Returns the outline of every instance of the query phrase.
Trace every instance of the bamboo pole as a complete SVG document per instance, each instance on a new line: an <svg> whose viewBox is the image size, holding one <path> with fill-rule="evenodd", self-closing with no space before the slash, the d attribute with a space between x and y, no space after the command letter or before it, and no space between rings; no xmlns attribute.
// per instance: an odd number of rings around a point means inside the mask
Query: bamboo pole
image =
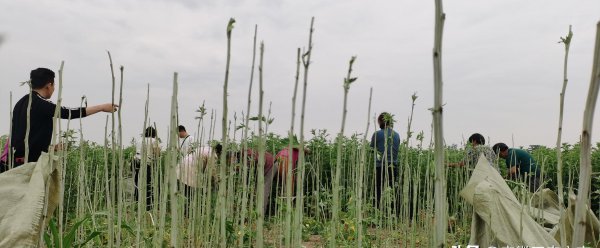
<svg viewBox="0 0 600 248"><path fill-rule="evenodd" d="M235 21L235 19L231 18L228 23L226 32L227 34L227 52L226 67L223 91L223 105L222 128L222 138L221 142L222 146L222 152L220 158L219 188L218 193L218 198L220 209L219 215L220 225L220 246L223 248L227 247L226 227L227 209L225 205L226 203L226 194L225 190L226 186L226 177L225 179L226 171L228 144L227 135L227 91L229 75L229 70L231 55L231 35Z"/></svg>
<svg viewBox="0 0 600 248"><path fill-rule="evenodd" d="M302 217L304 204L303 201L303 183L305 170L304 165L304 149L305 145L304 136L304 123L307 87L308 81L308 75L313 45L312 42L312 37L314 30L313 26L314 24L314 17L312 17L309 32L309 38L307 51L304 53L302 57L304 69L303 88L303 94L300 123L300 149L297 168L298 174L297 178L296 197L296 204L294 220L294 228L295 232L293 235L293 246L298 248L301 244L302 236Z"/></svg>
<svg viewBox="0 0 600 248"><path fill-rule="evenodd" d="M117 209L117 242L116 246L121 248L121 226L123 215L123 190L124 186L123 173L124 160L123 157L122 134L122 121L121 114L123 83L123 75L124 67L120 65L120 86L119 105L119 110L117 115L118 123L118 144L117 151L113 151L113 153L118 152L118 158L117 156L118 166L118 172L117 179L118 177L118 182Z"/></svg>
<svg viewBox="0 0 600 248"><path fill-rule="evenodd" d="M258 155L257 174L257 187L256 185L257 198L256 211L258 215L257 219L256 230L257 235L256 242L256 247L262 248L264 242L263 237L264 213L263 209L264 197L264 179L265 149L265 140L263 126L263 98L264 94L263 87L263 69L264 47L264 42L261 42L260 47L259 70L259 111L258 116L259 134ZM244 151L245 156L246 151Z"/></svg>
<svg viewBox="0 0 600 248"><path fill-rule="evenodd" d="M146 191L147 185L146 181L140 181L139 178L147 179L147 156L145 146L146 148L146 140L145 135L143 135L140 149L140 167L138 173L138 183L137 187L138 193L138 200L137 204L138 208L137 211L137 215L138 221L136 222L137 226L136 231L136 247L140 247L141 243L141 231L144 230L145 223L142 219L142 215L146 208ZM143 125L142 134L144 134L147 127L148 121L149 99L149 84L147 84L146 98L144 112L144 121Z"/></svg>
<svg viewBox="0 0 600 248"><path fill-rule="evenodd" d="M563 217L565 211L564 206L564 199L563 182L562 178L563 174L562 167L562 144L561 140L562 134L562 127L564 107L564 98L568 81L567 73L567 69L569 52L570 44L573 34L571 30L571 26L569 26L569 32L565 38L561 37L561 41L558 43L563 43L565 48L565 53L563 71L563 82L562 89L560 95L560 103L559 120L557 140L556 146L557 168L557 181L558 187L559 209L561 217L559 221L560 228L559 229L560 235L561 247L566 247L566 228L565 221Z"/></svg>
<svg viewBox="0 0 600 248"><path fill-rule="evenodd" d="M362 209L364 178L364 174L365 166L367 163L366 155L368 152L367 135L369 131L370 122L370 118L372 98L373 88L370 88L367 119L367 123L363 138L363 142L362 146L361 157L359 165L356 183L357 185L355 194L357 198L356 203L357 229L357 247L361 248L363 245L363 216Z"/></svg>
<svg viewBox="0 0 600 248"><path fill-rule="evenodd" d="M594 114L600 86L600 21L596 25L596 34L594 54L592 69L592 73L585 110L584 109L583 128L581 138L580 171L576 210L575 211L573 238L572 247L578 247L583 246L586 232L586 227L588 220L587 216L589 204L589 196L591 181L592 166L591 161L591 153L592 149L591 144L593 121Z"/></svg>
<svg viewBox="0 0 600 248"><path fill-rule="evenodd" d="M432 111L433 115L433 124L435 144L434 150L435 156L435 230L433 233L433 243L432 247L444 247L447 227L447 211L446 180L444 160L445 158L444 150L443 125L443 105L442 107L443 99L442 62L442 38L445 15L443 11L442 0L435 0L435 35L433 55L434 69L434 106Z"/></svg>
<svg viewBox="0 0 600 248"><path fill-rule="evenodd" d="M285 240L285 247L290 248L292 240L291 241L292 203L292 176L293 170L293 149L292 147L293 143L294 127L296 107L297 88L298 88L300 68L301 58L301 49L299 48L297 49L296 72L295 76L294 89L292 99L291 121L290 128L288 135L288 163L286 175L286 190L286 205L285 228L284 238Z"/></svg>
<svg viewBox="0 0 600 248"><path fill-rule="evenodd" d="M238 246L241 247L243 246L244 237L245 233L245 222L247 211L247 192L248 184L247 180L248 176L248 157L243 155L242 160L242 172L242 200L240 218L239 220L240 224L240 234L238 237ZM253 83L256 52L257 29L257 25L255 25L253 44L253 50L252 61L249 86L248 93L246 114L244 120L243 136L242 141L243 152L247 152L248 148L247 140L248 136L248 130L249 120L251 105L252 87Z"/></svg>
<svg viewBox="0 0 600 248"><path fill-rule="evenodd" d="M112 125L111 132L111 159L110 182L110 186L109 191L110 199L116 199L116 189L115 180L116 182L115 173L116 160L115 147L115 128L114 111L111 115L111 121ZM112 247L115 238L120 239L120 237L115 237L113 229L115 225L114 222L114 211L113 202L109 202L108 208L109 232L109 241L108 248ZM111 51L107 51L109 59L111 73L112 85L111 103L114 107L115 97L115 86L116 80L114 75L114 71L112 59L110 52Z"/></svg>
<svg viewBox="0 0 600 248"><path fill-rule="evenodd" d="M58 98L55 110L53 116L53 130L52 139L49 151L50 157L49 155L51 161L55 151L55 146L59 137L58 133L61 132L57 128L60 117L60 111L62 100L62 81L63 77L64 61L61 61L60 69L58 71L59 78L58 87ZM63 234L64 224L62 218L63 211L61 203L61 209L59 215L60 218L58 222L59 236L58 242L62 247L63 238ZM31 105L31 92L30 95L29 102L28 119L28 128L29 130L30 119L29 117ZM43 223L47 223L47 216L43 215ZM58 188L64 188L62 179ZM45 203L43 212L46 213L47 204ZM62 194L59 202L62 203ZM28 143L28 139L26 139L26 144ZM40 238L40 242L44 239ZM48 187L45 191L48 192ZM63 194L64 194L64 189L62 190ZM47 196L46 199L47 202Z"/></svg>
<svg viewBox="0 0 600 248"><path fill-rule="evenodd" d="M173 81L173 90L171 106L170 123L169 144L167 159L168 166L169 190L169 195L171 211L171 247L179 247L179 229L180 231L178 216L179 218L178 211L179 211L178 202L177 178L176 171L178 156L177 115L178 76L177 72L175 71Z"/></svg>
<svg viewBox="0 0 600 248"><path fill-rule="evenodd" d="M356 59L356 55L350 58L347 76L344 80L343 84L344 94L343 107L341 128L337 138L337 156L335 174L333 188L333 202L331 227L330 244L332 247L336 247L336 235L337 225L339 225L339 221L340 201L339 196L340 184L342 161L342 154L343 138L344 132L347 113L347 97L351 84L358 78L354 77L355 78L351 77L352 67Z"/></svg>

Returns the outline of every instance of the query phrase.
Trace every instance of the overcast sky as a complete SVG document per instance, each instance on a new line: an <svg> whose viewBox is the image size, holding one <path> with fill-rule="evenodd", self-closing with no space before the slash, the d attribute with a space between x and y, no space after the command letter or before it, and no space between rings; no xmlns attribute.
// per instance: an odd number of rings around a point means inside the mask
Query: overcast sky
<svg viewBox="0 0 600 248"><path fill-rule="evenodd" d="M310 129L326 129L333 134L339 132L342 117L343 83L350 57L357 56L353 74L359 78L350 88L346 134L363 133L366 126L369 88L373 87L372 115L384 111L393 112L397 121L395 128L404 139L412 93L418 94L412 130L425 132L427 141L430 137L431 114L428 110L433 104L433 73L432 58L434 15L434 1L404 1L362 0L328 1L317 0L295 1L284 0L244 1L183 0L175 1L108 0L76 1L0 0L0 33L5 37L0 49L0 134L9 132L9 92L13 92L13 104L27 92L17 83L28 79L30 70L39 67L46 67L57 71L61 60L65 60L63 99L65 106L79 106L82 95L87 96L89 105L111 102L111 79L106 49L111 51L115 66L125 66L122 114L125 139L140 135L143 125L146 85L150 84L150 118L159 128L159 135L165 141L169 117L173 72L179 72L179 110L181 123L195 133L195 110L205 101L207 108L217 110L220 121L226 54L226 25L230 16L237 20L233 33L229 93L229 112L238 112L238 121L246 107L251 62L254 25L258 25L258 39L265 42L264 62L265 112L272 101L272 115L275 119L270 130L283 136L289 129L297 47L307 47L310 18L315 16L314 49L308 84L305 136L311 137ZM564 46L557 43L572 24L574 33L569 61L569 83L566 94L563 141L577 143L581 131L584 106L590 80L595 26L600 19L600 0L561 1L453 0L444 2L446 17L443 41L444 119L444 136L448 144L459 144L472 133L479 132L496 142L525 146L533 144L555 145L558 124L559 94L562 86ZM105 113L83 119L84 137L96 141L103 141ZM600 124L599 119L594 123L593 141L599 140ZM254 94L251 116L257 113L258 95ZM78 128L78 122L72 122L71 127Z"/></svg>

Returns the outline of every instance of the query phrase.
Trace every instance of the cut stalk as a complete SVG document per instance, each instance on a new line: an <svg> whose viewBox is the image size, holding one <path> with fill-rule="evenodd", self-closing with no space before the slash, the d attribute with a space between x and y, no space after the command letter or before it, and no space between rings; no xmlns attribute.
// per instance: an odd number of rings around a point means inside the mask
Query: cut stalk
<svg viewBox="0 0 600 248"><path fill-rule="evenodd" d="M435 144L434 150L436 167L435 170L435 230L433 233L433 243L432 247L444 247L447 227L447 207L445 165L444 151L443 124L443 105L442 107L443 99L442 64L442 38L445 15L443 11L442 0L435 0L435 35L433 55L434 69L434 106L432 110L433 116L433 124Z"/></svg>
<svg viewBox="0 0 600 248"><path fill-rule="evenodd" d="M265 149L265 141L263 127L263 97L264 93L263 88L263 64L264 44L262 41L260 45L259 74L259 111L258 116L259 134L258 155L257 174L257 187L256 185L257 198L256 211L258 215L257 222L256 227L257 225L256 233L257 231L256 247L261 248L263 247L263 236L264 214L263 208L264 200L264 179ZM246 152L244 150L244 155Z"/></svg>
<svg viewBox="0 0 600 248"><path fill-rule="evenodd" d="M363 138L361 157L358 170L358 179L356 180L357 188L355 194L357 198L356 203L357 229L357 247L361 248L363 245L363 220L362 205L363 197L364 174L365 166L367 163L366 155L368 152L367 135L369 131L369 127L370 121L369 121L371 110L372 96L373 88L371 87L370 89L367 119L367 123Z"/></svg>
<svg viewBox="0 0 600 248"><path fill-rule="evenodd" d="M343 86L344 92L343 108L342 117L342 122L340 131L337 138L337 156L334 183L332 188L333 192L332 224L331 228L332 232L330 239L330 245L336 248L336 235L337 225L339 225L340 198L339 196L340 184L342 161L342 152L343 138L347 113L347 97L351 84L358 78L352 78L351 75L352 71L352 67L355 61L356 56L352 56L349 62L349 66L347 76L344 80Z"/></svg>
<svg viewBox="0 0 600 248"><path fill-rule="evenodd" d="M590 191L592 167L591 160L591 153L592 149L591 144L593 119L600 86L600 21L596 26L596 35L594 55L592 71L592 75L587 97L585 111L584 109L583 128L581 138L580 171L578 192L577 195L577 203L575 213L572 247L580 247L584 245L586 229L588 219L589 195Z"/></svg>
<svg viewBox="0 0 600 248"><path fill-rule="evenodd" d="M115 183L116 179L115 177L116 155L114 151L116 150L115 143L116 143L115 136L115 124L114 111L111 115L111 121L112 125L111 132L111 153L112 157L111 161L110 182L110 186L109 193L112 199L116 199L116 187ZM114 203L110 202L108 207L109 215L109 230L111 232L109 235L109 248L112 247L113 243L115 240L114 234L112 228L115 225L114 220L114 211L113 204ZM116 80L114 75L114 71L112 59L111 55L109 51L107 51L109 59L110 65L112 84L111 104L114 106L115 100L115 86ZM120 239L120 237L118 236L115 238ZM116 242L119 243L119 241Z"/></svg>
<svg viewBox="0 0 600 248"><path fill-rule="evenodd" d="M222 138L221 142L222 146L222 152L220 158L219 188L218 193L218 198L220 209L219 215L220 225L220 247L225 248L227 245L226 220L227 216L226 199L226 170L228 146L227 133L227 92L231 54L231 34L235 20L231 17L227 26L227 52L226 67L223 91L223 105L222 128Z"/></svg>
<svg viewBox="0 0 600 248"><path fill-rule="evenodd" d="M247 180L248 176L248 160L247 156L242 156L242 166L243 170L242 177L242 200L240 218L240 234L238 237L238 246L242 247L245 233L245 222L247 211L247 190L248 184ZM244 120L243 136L242 141L243 152L247 152L248 148L247 140L248 136L248 130L249 120L251 105L252 87L254 75L254 71L256 54L256 45L257 29L257 25L255 25L253 44L252 66L251 67L250 80L248 92L247 105L246 114Z"/></svg>
<svg viewBox="0 0 600 248"><path fill-rule="evenodd" d="M169 170L168 174L169 182L169 192L171 211L171 247L179 247L179 235L178 210L179 212L178 203L177 179L176 171L178 156L178 146L177 135L178 131L177 116L177 106L178 84L177 78L179 73L175 72L173 82L173 92L171 105L170 124L169 145L168 162Z"/></svg>
<svg viewBox="0 0 600 248"><path fill-rule="evenodd" d="M58 91L58 98L55 110L53 117L53 132L51 144L51 148L49 149L50 159L53 157L55 151L54 146L58 143L56 143L59 135L60 129L57 131L57 125L59 121L60 111L62 100L62 81L63 77L64 61L61 61L60 68L58 72L59 76ZM64 225L62 218L62 205L61 207L61 215L59 221L59 243L62 247L63 238L63 234L62 236ZM59 188L63 189L63 195L64 193L64 182L61 180ZM31 93L30 95L29 108L31 107ZM43 223L47 223L46 217L45 215ZM60 203L64 202L61 194ZM44 208L48 207L45 203ZM29 115L28 117L28 126L29 124ZM28 139L26 139L26 143L28 143ZM48 211L44 210L44 214ZM28 109L28 116L30 111Z"/></svg>
<svg viewBox="0 0 600 248"><path fill-rule="evenodd" d="M561 244L561 247L567 247L566 232L566 227L565 222L563 216L565 211L564 206L564 196L562 176L563 174L562 169L562 145L561 141L562 131L563 114L564 110L564 98L568 81L567 72L568 59L570 44L573 34L571 30L571 26L569 26L569 31L566 37L564 38L561 37L561 41L565 47L565 53L563 71L563 84L562 89L560 95L560 109L558 131L556 147L557 165L557 178L558 188L559 208L561 217L559 221L560 228L559 228Z"/></svg>
<svg viewBox="0 0 600 248"><path fill-rule="evenodd" d="M285 247L290 248L292 240L291 239L292 205L292 184L293 162L293 147L292 149L293 141L296 104L297 91L299 80L300 67L301 59L301 50L299 47L297 50L296 73L295 78L294 89L292 99L292 103L291 120L290 129L288 135L288 163L286 175L286 190L286 206L285 229L284 237L285 239Z"/></svg>
<svg viewBox="0 0 600 248"><path fill-rule="evenodd" d="M298 171L296 193L296 207L295 209L296 213L294 217L294 228L295 232L293 236L293 246L298 248L301 244L302 236L302 216L304 204L303 201L303 183L305 171L304 164L304 151L305 147L304 134L304 122L308 77L309 67L311 62L310 60L312 52L312 37L314 30L313 26L314 24L314 17L312 17L309 33L308 50L302 57L304 69L303 90L303 94L300 124L300 149L297 168Z"/></svg>
<svg viewBox="0 0 600 248"><path fill-rule="evenodd" d="M122 134L121 109L122 103L123 79L123 75L124 67L120 65L120 84L119 107L118 116L117 114L118 122L118 146L117 151L112 152L118 152L118 176L117 174L118 182L118 190L119 190L117 198L118 199L117 204L117 237L118 237L116 246L121 248L121 226L123 215L123 190L124 186L123 173L124 160L123 155Z"/></svg>

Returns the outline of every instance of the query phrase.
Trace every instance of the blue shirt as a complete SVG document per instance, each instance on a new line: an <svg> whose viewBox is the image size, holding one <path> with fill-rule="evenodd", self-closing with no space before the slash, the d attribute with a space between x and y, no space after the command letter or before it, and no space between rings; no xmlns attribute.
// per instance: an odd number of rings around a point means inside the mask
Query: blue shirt
<svg viewBox="0 0 600 248"><path fill-rule="evenodd" d="M399 134L390 128L382 129L375 132L372 137L370 145L371 147L376 148L377 152L376 161L376 167L381 167L384 163L391 164L397 166L399 162L398 157L400 142L400 138ZM384 157L384 152L385 154L386 157Z"/></svg>
<svg viewBox="0 0 600 248"><path fill-rule="evenodd" d="M509 169L516 166L520 175L523 176L527 173L530 175L534 175L539 176L539 171L537 167L536 163L532 156L527 152L523 150L519 149L509 148L508 151L508 155L505 159L506 164Z"/></svg>

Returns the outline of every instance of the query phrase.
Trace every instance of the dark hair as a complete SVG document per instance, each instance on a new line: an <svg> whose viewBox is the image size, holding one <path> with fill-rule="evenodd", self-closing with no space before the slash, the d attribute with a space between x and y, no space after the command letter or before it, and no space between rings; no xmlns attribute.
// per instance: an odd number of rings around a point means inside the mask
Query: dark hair
<svg viewBox="0 0 600 248"><path fill-rule="evenodd" d="M179 125L178 128L178 130L179 132L186 131L185 127L183 125Z"/></svg>
<svg viewBox="0 0 600 248"><path fill-rule="evenodd" d="M223 148L221 144L219 143L215 145L215 151L218 156L220 156L221 152L222 152L222 148Z"/></svg>
<svg viewBox="0 0 600 248"><path fill-rule="evenodd" d="M485 140L484 136L478 133L475 133L471 135L468 140L469 143L476 143L481 145L485 145Z"/></svg>
<svg viewBox="0 0 600 248"><path fill-rule="evenodd" d="M498 154L502 151L504 151L508 149L508 146L506 144L502 143L498 143L496 144L492 147L492 148L495 153Z"/></svg>
<svg viewBox="0 0 600 248"><path fill-rule="evenodd" d="M51 70L46 68L38 68L36 69L31 71L30 73L30 77L32 89L40 89L47 85L49 83L53 83L55 77L55 73Z"/></svg>
<svg viewBox="0 0 600 248"><path fill-rule="evenodd" d="M156 132L155 128L150 126L151 127L147 127L144 134L144 137L156 138Z"/></svg>
<svg viewBox="0 0 600 248"><path fill-rule="evenodd" d="M381 129L383 129L387 127L393 127L393 116L390 114L386 112L382 112L378 117L378 123Z"/></svg>

